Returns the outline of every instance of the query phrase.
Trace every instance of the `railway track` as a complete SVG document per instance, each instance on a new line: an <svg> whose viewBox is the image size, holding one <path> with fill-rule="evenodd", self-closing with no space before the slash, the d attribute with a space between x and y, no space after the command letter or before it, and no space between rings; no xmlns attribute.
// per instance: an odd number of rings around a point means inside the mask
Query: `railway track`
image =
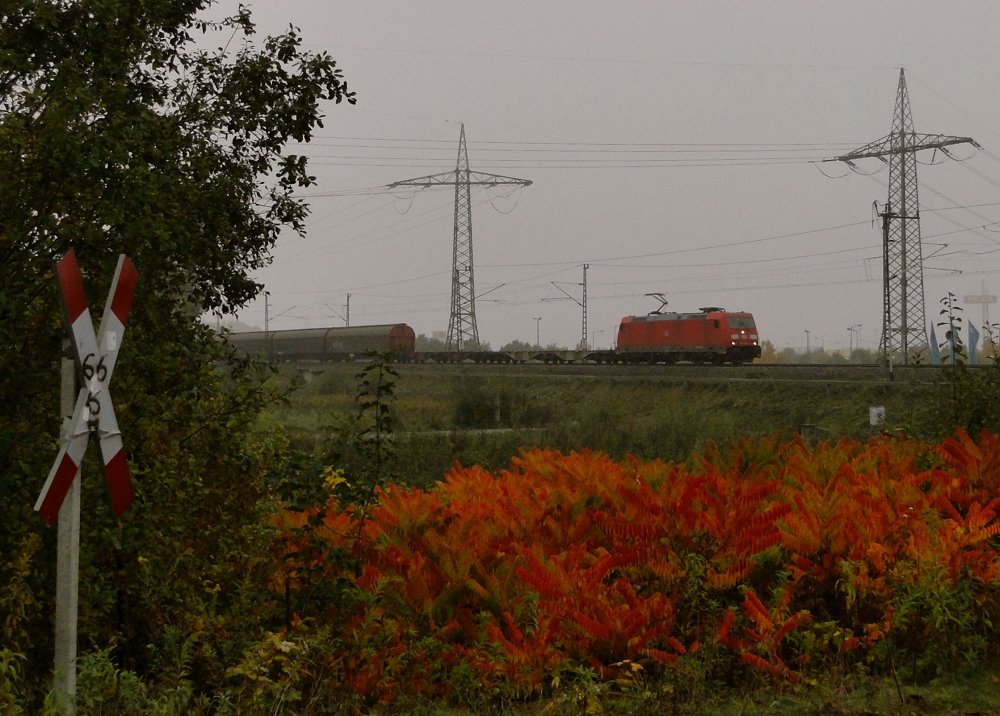
<svg viewBox="0 0 1000 716"><path fill-rule="evenodd" d="M394 366L399 373L481 376L549 376L556 380L562 377L612 378L617 380L646 379L699 382L741 382L748 381L874 384L901 383L935 383L947 380L948 366L894 366L891 372L884 366L871 364L769 364L713 365L674 364L636 365L583 363L528 363L501 364L453 363L402 363ZM323 373L331 366L344 364L303 361L295 364L296 369L308 378ZM973 366L970 370L985 370L992 366Z"/></svg>

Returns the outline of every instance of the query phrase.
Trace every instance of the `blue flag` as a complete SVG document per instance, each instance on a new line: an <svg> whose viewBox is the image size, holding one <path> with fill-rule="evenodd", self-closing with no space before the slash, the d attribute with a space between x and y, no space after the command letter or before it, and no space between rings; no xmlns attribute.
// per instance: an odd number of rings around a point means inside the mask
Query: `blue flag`
<svg viewBox="0 0 1000 716"><path fill-rule="evenodd" d="M977 344L980 336L979 332L971 321L968 325L968 336L969 340L968 355L968 365L976 365Z"/></svg>
<svg viewBox="0 0 1000 716"><path fill-rule="evenodd" d="M941 361L940 352L933 325L930 326L930 356L932 365L939 365Z"/></svg>

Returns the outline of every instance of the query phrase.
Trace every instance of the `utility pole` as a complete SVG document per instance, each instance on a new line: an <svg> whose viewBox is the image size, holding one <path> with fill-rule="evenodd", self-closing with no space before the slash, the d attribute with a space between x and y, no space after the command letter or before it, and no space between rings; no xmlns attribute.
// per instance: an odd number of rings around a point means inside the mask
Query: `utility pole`
<svg viewBox="0 0 1000 716"><path fill-rule="evenodd" d="M475 311L474 268L471 217L471 186L495 187L504 185L529 186L532 182L528 180L470 171L468 162L464 122L461 127L457 163L454 171L390 183L386 188L455 186L451 304L446 350L464 352L470 345L473 350L479 349L479 342Z"/></svg>
<svg viewBox="0 0 1000 716"><path fill-rule="evenodd" d="M541 349L540 340L540 321L543 319L540 317L533 317L533 319L536 323L536 347Z"/></svg>
<svg viewBox="0 0 1000 716"><path fill-rule="evenodd" d="M345 322L345 326L350 327L350 305L351 293L346 293L346 307Z"/></svg>
<svg viewBox="0 0 1000 716"><path fill-rule="evenodd" d="M580 284L566 284L569 285L577 285L582 286L582 301L577 299L561 287L560 283L566 283L551 281L550 283L568 298L576 303L582 308L582 334L580 346L580 350L586 350L588 347L587 305L587 271L589 268L589 264L583 264L583 282ZM557 301L562 299L553 299Z"/></svg>
<svg viewBox="0 0 1000 716"><path fill-rule="evenodd" d="M904 71L900 68L892 129L888 135L834 159L854 167L853 161L864 158L878 158L889 163L888 197L884 211L878 213L883 220L883 327L882 344L885 363L891 367L893 361L908 365L911 353L927 343L927 332L923 283L922 247L920 234L916 152L927 149L939 149L946 154L948 146L964 143L978 145L972 138L934 134L917 134L914 129Z"/></svg>
<svg viewBox="0 0 1000 716"><path fill-rule="evenodd" d="M857 324L847 327L849 333L849 346L848 361L853 353L855 346L854 338L856 334L862 326L862 324ZM856 347L860 349L860 335Z"/></svg>
<svg viewBox="0 0 1000 716"><path fill-rule="evenodd" d="M264 328L265 334L269 329L269 292L265 290L264 293Z"/></svg>

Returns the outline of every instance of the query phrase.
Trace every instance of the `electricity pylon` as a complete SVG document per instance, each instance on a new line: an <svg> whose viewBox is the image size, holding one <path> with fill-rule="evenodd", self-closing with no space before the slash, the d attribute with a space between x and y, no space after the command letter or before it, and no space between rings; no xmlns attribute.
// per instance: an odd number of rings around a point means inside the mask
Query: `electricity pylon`
<svg viewBox="0 0 1000 716"><path fill-rule="evenodd" d="M454 171L399 181L389 184L387 188L410 187L428 187L454 185L455 189L453 260L451 294L451 306L447 339L447 351L464 352L469 345L475 351L480 347L475 311L474 271L471 214L471 185L491 187L507 185L529 186L532 182L528 180L470 171L468 161L464 126L464 122L461 126L457 163Z"/></svg>
<svg viewBox="0 0 1000 716"><path fill-rule="evenodd" d="M883 211L878 212L883 221L883 322L882 343L885 364L891 367L894 362L908 364L913 351L927 342L923 277L922 248L920 232L916 152L927 149L941 149L946 155L948 146L964 143L978 145L972 138L931 134L918 134L914 130L904 71L900 68L892 129L889 135L835 158L852 166L855 159L869 158L888 159L889 167L888 197Z"/></svg>

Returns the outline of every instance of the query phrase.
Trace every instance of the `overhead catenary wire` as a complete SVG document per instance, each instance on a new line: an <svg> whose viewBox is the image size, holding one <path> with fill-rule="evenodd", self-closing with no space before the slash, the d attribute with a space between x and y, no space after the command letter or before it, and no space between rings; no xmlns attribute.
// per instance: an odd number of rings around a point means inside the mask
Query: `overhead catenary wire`
<svg viewBox="0 0 1000 716"><path fill-rule="evenodd" d="M660 256L669 256L721 249L730 249L735 247L817 234L868 225L870 219L770 236L716 243L711 245L680 248L661 252L556 261L497 264L481 264L482 269L540 267L547 266L558 267L553 271L514 280L510 283L525 283L538 280L573 269L583 263L613 266L615 262L654 258ZM672 267L696 267L704 265L732 265L801 260L873 248L867 245L862 247L787 256L719 263L715 262L703 264L679 264ZM448 272L438 272L419 277L405 278L372 286L351 286L350 291L362 291L375 287L401 285L446 274ZM928 213L943 212L951 210L997 206L1000 202L992 202L965 206L952 206L923 209ZM978 227L961 227L953 231L925 236L929 239L982 228ZM309 253L308 258L314 258L335 250L344 242L331 246L326 246L323 251ZM422 215L450 208L449 204L426 210ZM341 289L331 290L306 291L301 293L338 293ZM654 268L649 263L632 268ZM390 238L397 234L391 234L375 240ZM984 225L994 225L1000 222L988 222ZM631 268L626 265L616 264L621 268ZM368 234L376 233L380 230L374 230ZM419 225L427 225L432 220Z"/></svg>
<svg viewBox="0 0 1000 716"><path fill-rule="evenodd" d="M511 268L553 266L554 270L518 279L513 279L507 282L513 285L530 283L577 268L582 263L602 264L614 261L632 260L689 253L717 248L726 248L774 240L791 238L868 224L868 220L834 226L754 239L722 243L707 247L692 247L648 254L599 258L582 261L539 262L522 264L481 264L482 269L499 268ZM434 274L418 279L406 279L377 285L380 287L397 285L440 275ZM820 252L816 255L823 255L860 250L871 250L869 246L830 252ZM350 291L359 292L371 287L351 286ZM797 258L809 258L811 255L804 255ZM631 268L626 265L619 268Z"/></svg>
<svg viewBox="0 0 1000 716"><path fill-rule="evenodd" d="M409 224L406 228L381 236L377 236L380 232L407 224L411 219L418 218L432 214L439 213L443 210L452 211L451 203L445 203L430 208L401 220L396 221L386 226L378 227L342 240L330 243L326 243L316 251L305 251L283 257L287 260L305 258L312 259L329 254L353 243L360 239L372 237L366 244L382 241L398 236L414 229L440 221L442 217L437 217L415 224ZM481 199L475 206L483 205L487 202ZM478 189L473 193L481 193L486 190ZM341 225L349 223L345 221Z"/></svg>

